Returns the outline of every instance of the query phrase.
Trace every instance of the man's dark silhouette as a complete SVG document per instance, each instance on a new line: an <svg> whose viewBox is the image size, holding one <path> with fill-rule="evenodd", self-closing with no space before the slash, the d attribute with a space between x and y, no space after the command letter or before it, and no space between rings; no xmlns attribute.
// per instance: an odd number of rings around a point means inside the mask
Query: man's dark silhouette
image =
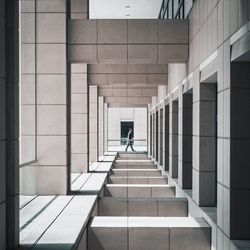
<svg viewBox="0 0 250 250"><path fill-rule="evenodd" d="M132 151L136 151L133 149L133 132L132 128L129 128L129 131L127 137L127 143L125 151L127 151L128 147L130 146L132 150Z"/></svg>

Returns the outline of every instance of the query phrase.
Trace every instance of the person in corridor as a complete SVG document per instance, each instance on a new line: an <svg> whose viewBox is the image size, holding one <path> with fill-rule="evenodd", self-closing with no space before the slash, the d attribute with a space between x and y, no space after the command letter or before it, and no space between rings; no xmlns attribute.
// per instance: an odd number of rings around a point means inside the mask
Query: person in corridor
<svg viewBox="0 0 250 250"><path fill-rule="evenodd" d="M135 151L133 147L133 132L132 128L130 128L127 136L127 142L125 151L127 151L128 147L130 146L133 152L134 151Z"/></svg>

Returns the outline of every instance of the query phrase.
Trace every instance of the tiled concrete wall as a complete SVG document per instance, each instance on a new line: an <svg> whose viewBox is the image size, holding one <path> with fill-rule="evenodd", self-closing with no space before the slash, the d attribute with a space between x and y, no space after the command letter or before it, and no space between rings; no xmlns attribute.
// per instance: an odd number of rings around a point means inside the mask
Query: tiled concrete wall
<svg viewBox="0 0 250 250"><path fill-rule="evenodd" d="M104 97L100 96L98 98L98 106L99 110L98 115L98 124L99 122L98 131L98 148L99 146L98 155L100 156L104 155Z"/></svg>
<svg viewBox="0 0 250 250"><path fill-rule="evenodd" d="M90 162L94 162L98 161L98 87L96 86L89 86L89 160Z"/></svg>
<svg viewBox="0 0 250 250"><path fill-rule="evenodd" d="M88 129L88 95L87 72L87 64L71 64L71 172L77 173L82 172L87 172L89 159L88 152L88 142L89 138Z"/></svg>
<svg viewBox="0 0 250 250"><path fill-rule="evenodd" d="M18 51L19 47L19 35L18 31L19 27L19 5L18 1L9 1L1 0L0 3L0 114L1 112L0 121L0 222L0 249L13 249L18 245L19 241L19 173L19 97L19 55Z"/></svg>
<svg viewBox="0 0 250 250"><path fill-rule="evenodd" d="M28 61L33 64L33 60L36 60L37 94L37 155L38 159L37 180L37 192L40 194L65 194L67 189L67 177L66 175L68 166L67 153L67 108L66 91L67 91L66 80L66 5L65 1L36 1L36 59L32 58ZM35 22L29 22L30 26Z"/></svg>
<svg viewBox="0 0 250 250"><path fill-rule="evenodd" d="M148 19L134 20L93 20L71 20L69 23L69 30L68 39L69 43L68 47L69 55L69 62L100 63L156 63L185 62L188 58L188 20L152 20Z"/></svg>
<svg viewBox="0 0 250 250"><path fill-rule="evenodd" d="M248 194L249 187L243 185L232 184L232 179L237 179L236 174L233 170L236 163L239 164L238 158L240 159L242 170L237 172L248 176L246 168L243 163L248 162L244 157L245 148L248 148L246 143L248 132L240 127L248 121L245 111L248 112L246 106L240 103L248 95L247 91L233 90L237 81L237 86L241 86L242 79L249 79L243 65L232 64L230 61L236 59L238 53L249 51L249 47L246 43L249 32L241 39L235 37L243 33L244 28L238 33L238 29L242 27L250 20L250 2L246 0L227 0L209 1L197 0L189 16L189 40L190 44L189 49L189 59L187 64L170 64L168 72L168 90L170 95L174 92L176 87L183 85L183 92L193 88L193 122L193 133L200 136L194 136L193 141L193 168L199 168L204 167L203 161L206 160L198 150L203 145L202 152L211 152L214 148L211 143L197 142L203 139L200 133L201 126L205 126L204 120L208 114L202 106L201 87L201 82L214 83L217 85L217 158L217 178L214 172L214 163L209 163L209 169L204 169L205 172L200 172L193 175L193 198L198 204L202 205L214 204L216 198L215 189L217 188L217 222L218 228L213 233L212 241L216 242L218 249L225 249L228 243L229 237L234 238L247 238L247 234L245 229L250 227L245 221L249 221L249 213L244 213L242 209L249 209L248 204L245 198ZM240 128L235 131L242 131L240 141L245 140L244 144L239 153L240 143L235 147L236 143L232 139L232 127L237 116L237 123ZM213 105L213 101L209 99L208 103L204 104L209 106ZM210 125L205 129L204 133L210 132ZM204 179L204 175L213 175ZM217 187L213 184L217 180ZM212 191L208 195L207 190ZM232 99L233 94L236 99ZM198 172L193 169L193 173ZM239 223L244 226L239 227ZM234 94L238 91L239 95ZM183 137L180 141L183 143ZM237 136L237 143L239 139Z"/></svg>
<svg viewBox="0 0 250 250"><path fill-rule="evenodd" d="M20 64L21 66L20 83L21 98L20 103L21 104L20 111L20 164L25 164L20 169L20 190L21 194L36 194L36 182L37 166L34 164L28 164L37 159L37 140L36 136L37 132L37 89L36 66L36 35L35 28L36 18L35 1L28 1L22 0L20 3L21 21L20 26L21 34L20 38L21 42L21 53Z"/></svg>
<svg viewBox="0 0 250 250"><path fill-rule="evenodd" d="M125 107L128 106L132 107L137 106L145 106L149 103L152 96L157 94L157 85L166 85L168 76L167 65L161 64L157 65L137 64L92 64L88 66L88 81L90 85L99 85L99 95L104 96L106 101L110 107L123 106Z"/></svg>

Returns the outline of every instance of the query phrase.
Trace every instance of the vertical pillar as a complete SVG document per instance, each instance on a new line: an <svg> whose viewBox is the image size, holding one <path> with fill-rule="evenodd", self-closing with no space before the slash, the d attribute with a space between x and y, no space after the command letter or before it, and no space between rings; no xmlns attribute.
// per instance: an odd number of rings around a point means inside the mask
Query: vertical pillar
<svg viewBox="0 0 250 250"><path fill-rule="evenodd" d="M163 112L164 114L164 108L162 102L164 102L164 100L166 93L166 85L159 85L158 87L158 91L157 98L159 105L159 112L158 129L158 145L159 143L158 149L159 147L158 154L158 164L161 166L163 166L163 158L164 142L163 144L164 139L163 134L164 134L163 129L163 125L164 121L163 116L164 118Z"/></svg>
<svg viewBox="0 0 250 250"><path fill-rule="evenodd" d="M20 62L21 67L20 72L20 139L19 143L20 153L20 162L21 166L20 171L20 194L33 195L37 193L36 186L37 166L31 163L37 159L37 128L36 124L37 118L37 93L36 62L36 15L35 0L31 1L21 0L20 3L20 35L19 33L21 47L19 48L21 57Z"/></svg>
<svg viewBox="0 0 250 250"><path fill-rule="evenodd" d="M151 109L151 104L148 104L147 113L148 124L147 128L148 126L147 135L147 145L148 157L149 157L153 156L151 154L151 147L152 143L151 145L152 141L150 140L152 140L151 136L152 130Z"/></svg>
<svg viewBox="0 0 250 250"><path fill-rule="evenodd" d="M169 105L165 105L165 120L164 118L165 122L164 124L165 126L165 138L164 142L165 146L164 161L164 167L165 171L169 171L169 149L170 145L169 134L169 130L170 124L169 126L170 121L169 116Z"/></svg>
<svg viewBox="0 0 250 250"><path fill-rule="evenodd" d="M158 161L160 166L163 166L163 109L164 108L160 107L159 112L159 131L158 136L159 134L159 142L158 140L159 148L159 154L158 152L159 161Z"/></svg>
<svg viewBox="0 0 250 250"><path fill-rule="evenodd" d="M250 156L249 152L250 144L250 87L249 83L250 75L249 69L250 63L246 62L237 63L231 63L231 82L230 89L225 89L224 94L224 151L224 165L223 169L224 175L224 180L222 180L225 185L223 193L224 201L222 205L224 207L223 216L223 224L230 227L230 239L240 239L245 240L249 239L250 217L249 213L250 207L249 197L250 193L250 187L249 178L250 174L249 165ZM227 221L231 221L229 225L227 223ZM228 208L228 204L230 204L230 209Z"/></svg>
<svg viewBox="0 0 250 250"><path fill-rule="evenodd" d="M19 57L18 53L19 49L19 35L18 31L19 27L19 1L2 1L0 3L0 49L1 53L0 60L0 111L1 115L0 124L0 203L0 249L13 249L18 246L19 240L19 141L19 85Z"/></svg>
<svg viewBox="0 0 250 250"><path fill-rule="evenodd" d="M152 142L152 155L154 160L156 160L156 104L157 100L156 96L153 96L152 99L152 137L153 135Z"/></svg>
<svg viewBox="0 0 250 250"><path fill-rule="evenodd" d="M104 152L107 152L108 150L108 104L106 103L104 103Z"/></svg>
<svg viewBox="0 0 250 250"><path fill-rule="evenodd" d="M70 183L68 174L70 165L69 158L69 136L67 116L69 113L68 101L66 97L71 92L67 92L68 87L67 84L66 43L66 1L58 5L51 1L39 1L39 4L36 4L36 67L37 89L37 149L38 147L37 190L38 194L65 194L70 187Z"/></svg>
<svg viewBox="0 0 250 250"><path fill-rule="evenodd" d="M88 170L88 135L88 96L87 73L87 64L72 64L71 67L71 172L76 173L87 172Z"/></svg>
<svg viewBox="0 0 250 250"><path fill-rule="evenodd" d="M193 198L196 203L201 206L216 206L216 164L217 160L216 158L217 142L217 124L216 120L217 114L217 91L216 84L210 83L201 83L197 86L199 95L194 101L193 106L193 153Z"/></svg>
<svg viewBox="0 0 250 250"><path fill-rule="evenodd" d="M155 118L155 160L158 164L159 158L159 109L160 108L156 107Z"/></svg>
<svg viewBox="0 0 250 250"><path fill-rule="evenodd" d="M169 172L171 177L176 178L178 177L178 101L174 101L170 102L170 136L169 138L171 143L170 144L170 159L169 163L170 167Z"/></svg>
<svg viewBox="0 0 250 250"><path fill-rule="evenodd" d="M179 111L180 120L179 125L180 126L179 131L180 131L179 138L179 154L178 152L179 158L178 181L179 185L184 189L192 189L192 105L193 99L192 94L188 93L190 94L183 94L181 98L179 99L182 99Z"/></svg>
<svg viewBox="0 0 250 250"><path fill-rule="evenodd" d="M90 162L94 162L98 161L98 87L96 86L89 86L89 160Z"/></svg>
<svg viewBox="0 0 250 250"><path fill-rule="evenodd" d="M104 154L104 98L105 97L102 96L98 97L98 105L99 109L98 116L98 120L99 124L98 129L98 144L99 148L98 152L99 156L105 155Z"/></svg>

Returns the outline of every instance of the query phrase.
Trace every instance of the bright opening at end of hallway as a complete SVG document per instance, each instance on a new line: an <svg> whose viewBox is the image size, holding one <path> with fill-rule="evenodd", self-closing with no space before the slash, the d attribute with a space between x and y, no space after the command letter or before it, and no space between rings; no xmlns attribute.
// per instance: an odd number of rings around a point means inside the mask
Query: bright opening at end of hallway
<svg viewBox="0 0 250 250"><path fill-rule="evenodd" d="M90 0L89 5L89 11L90 19L158 19L159 11L163 0L105 0Z"/></svg>

